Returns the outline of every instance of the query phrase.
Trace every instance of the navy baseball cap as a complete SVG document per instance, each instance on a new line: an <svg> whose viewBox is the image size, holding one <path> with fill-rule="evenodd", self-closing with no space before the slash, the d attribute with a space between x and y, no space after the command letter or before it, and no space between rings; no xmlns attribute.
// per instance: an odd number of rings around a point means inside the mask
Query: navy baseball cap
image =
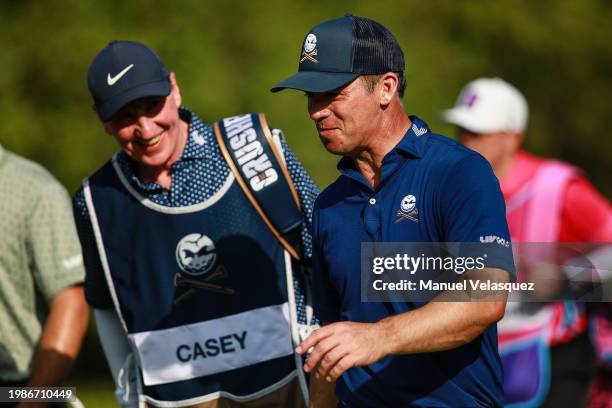
<svg viewBox="0 0 612 408"><path fill-rule="evenodd" d="M88 86L101 120L105 122L109 121L116 112L132 101L140 98L152 96L166 96L170 94L171 88L169 80L169 72L157 54L151 49L143 44L130 41L111 41L93 60L88 71Z"/></svg>
<svg viewBox="0 0 612 408"><path fill-rule="evenodd" d="M404 55L397 41L390 31L379 23L370 19L347 14L337 19L326 21L312 28L305 37L301 50L298 69L297 73L273 87L270 91L275 92L288 88L316 93L329 91L340 87L350 82L361 75L375 75L390 72L404 72Z"/></svg>

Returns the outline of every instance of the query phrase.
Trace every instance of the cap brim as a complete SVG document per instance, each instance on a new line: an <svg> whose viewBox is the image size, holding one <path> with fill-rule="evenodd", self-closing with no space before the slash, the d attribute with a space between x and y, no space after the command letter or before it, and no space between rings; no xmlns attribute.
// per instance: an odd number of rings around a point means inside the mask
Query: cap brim
<svg viewBox="0 0 612 408"><path fill-rule="evenodd" d="M475 133L488 133L498 131L491 124L487 123L487 118L483 118L478 115L474 114L474 111L460 107L443 111L442 116L444 121Z"/></svg>
<svg viewBox="0 0 612 408"><path fill-rule="evenodd" d="M315 93L326 92L336 89L350 82L359 76L359 74L353 73L315 72L317 71L301 71L283 81L271 88L271 92L277 92L287 88L292 89Z"/></svg>
<svg viewBox="0 0 612 408"><path fill-rule="evenodd" d="M104 103L95 106L102 121L107 122L124 106L133 101L144 97L161 96L166 96L170 94L171 88L169 80L165 79L161 81L147 83L121 94L114 96Z"/></svg>

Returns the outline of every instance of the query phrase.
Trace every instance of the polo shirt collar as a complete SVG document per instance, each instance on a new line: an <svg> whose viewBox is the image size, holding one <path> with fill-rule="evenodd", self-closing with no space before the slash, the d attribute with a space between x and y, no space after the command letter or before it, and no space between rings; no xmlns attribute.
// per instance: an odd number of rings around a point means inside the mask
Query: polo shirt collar
<svg viewBox="0 0 612 408"><path fill-rule="evenodd" d="M423 157L425 150L428 137L431 132L427 124L417 116L413 115L410 117L412 124L401 141L397 144L393 150L398 150L409 154L419 159Z"/></svg>
<svg viewBox="0 0 612 408"><path fill-rule="evenodd" d="M201 128L202 122L200 118L194 113L188 109L184 108L181 108L179 116L189 124L187 142L181 156L177 161L177 163L185 160L201 159L205 158L205 153L204 146L206 143L210 143L213 141L206 140L207 136L203 132L199 132L197 129Z"/></svg>
<svg viewBox="0 0 612 408"><path fill-rule="evenodd" d="M398 144L387 154L383 160L383 166L388 158L392 156L395 152L400 152L411 156L418 159L422 158L424 154L428 137L431 132L428 126L425 122L415 115L410 116L412 124ZM357 176L355 172L359 173L352 159L346 155L338 162L337 167L341 174L354 179L364 178L360 174Z"/></svg>

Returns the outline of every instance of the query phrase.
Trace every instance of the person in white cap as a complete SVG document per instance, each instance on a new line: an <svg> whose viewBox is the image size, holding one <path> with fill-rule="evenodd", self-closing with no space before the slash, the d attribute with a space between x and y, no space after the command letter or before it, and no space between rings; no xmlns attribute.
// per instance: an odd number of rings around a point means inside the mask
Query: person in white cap
<svg viewBox="0 0 612 408"><path fill-rule="evenodd" d="M501 180L507 175L514 157L519 150L528 118L528 105L523 95L513 86L498 78L482 78L474 81L469 84L461 91L455 107L444 112L444 117L447 122L457 125L460 129L459 138L464 145L482 154L491 164L497 177Z"/></svg>
<svg viewBox="0 0 612 408"><path fill-rule="evenodd" d="M512 85L499 78L481 78L468 83L460 93L454 108L442 112L444 120L457 126L458 139L465 145L483 155L490 163L501 184L512 242L612 242L612 210L608 201L597 192L578 169L563 162L537 157L523 150L522 145L528 117L528 106L524 96ZM563 406L574 407L586 406L589 385L593 377L593 351L587 335L588 322L585 304L567 301L547 303L544 307L532 308L527 316L519 303L509 303L505 318L498 324L500 353L505 369L504 390L507 405L555 407ZM600 356L611 355L601 348Z"/></svg>

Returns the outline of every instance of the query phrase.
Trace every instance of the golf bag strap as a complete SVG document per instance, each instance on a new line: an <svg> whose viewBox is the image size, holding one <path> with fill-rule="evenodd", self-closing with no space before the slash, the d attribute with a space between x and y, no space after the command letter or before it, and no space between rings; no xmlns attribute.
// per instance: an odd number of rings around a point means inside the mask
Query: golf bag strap
<svg viewBox="0 0 612 408"><path fill-rule="evenodd" d="M228 165L245 194L274 236L296 261L301 259L301 225L303 217L299 198L282 156L273 139L264 114L252 113L225 118L213 124L215 135L221 151Z"/></svg>

